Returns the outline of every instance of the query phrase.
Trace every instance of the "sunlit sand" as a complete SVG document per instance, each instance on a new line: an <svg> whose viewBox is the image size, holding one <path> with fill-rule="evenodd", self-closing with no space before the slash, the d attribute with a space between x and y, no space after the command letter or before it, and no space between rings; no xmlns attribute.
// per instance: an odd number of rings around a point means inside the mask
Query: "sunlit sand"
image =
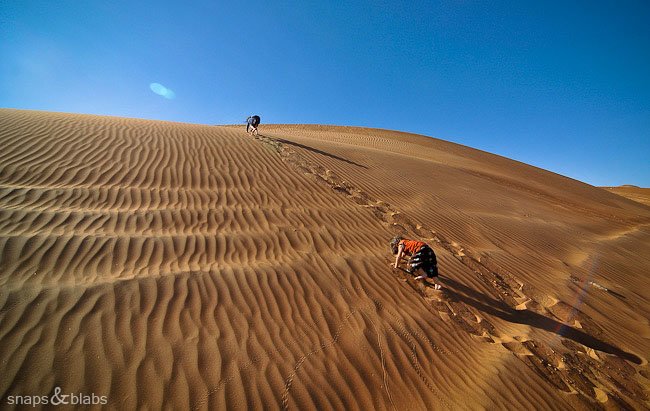
<svg viewBox="0 0 650 411"><path fill-rule="evenodd" d="M56 390L105 396L111 409L278 409L580 409L649 407L650 299L650 207L614 193L502 157L433 138L385 130L329 126L261 125L257 137L246 135L244 126L209 126L108 117L0 109L0 396L3 406L9 396L49 395ZM388 240L399 233L428 242L437 254L444 289L439 291L413 280L405 271L392 269Z"/></svg>

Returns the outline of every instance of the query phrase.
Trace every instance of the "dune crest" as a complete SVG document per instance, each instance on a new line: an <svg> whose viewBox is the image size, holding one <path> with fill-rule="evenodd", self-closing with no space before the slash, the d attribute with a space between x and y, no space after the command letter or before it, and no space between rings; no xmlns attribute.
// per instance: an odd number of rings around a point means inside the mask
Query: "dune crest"
<svg viewBox="0 0 650 411"><path fill-rule="evenodd" d="M543 408L648 407L650 337L647 248L650 243L650 209L597 188L520 163L436 139L385 130L325 126L263 125L257 138L246 135L242 127L220 127L93 116L0 109L0 358L4 370L0 383L1 404L16 396L49 395L56 391L105 395L111 408L235 408L332 409ZM405 272L391 269L387 240L397 232L424 240L435 248L446 287L441 293L415 282Z"/></svg>

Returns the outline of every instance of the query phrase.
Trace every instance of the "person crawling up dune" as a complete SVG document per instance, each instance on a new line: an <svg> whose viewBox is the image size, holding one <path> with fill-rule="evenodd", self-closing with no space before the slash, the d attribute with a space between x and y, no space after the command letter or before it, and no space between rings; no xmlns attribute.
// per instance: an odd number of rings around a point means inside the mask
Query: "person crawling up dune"
<svg viewBox="0 0 650 411"><path fill-rule="evenodd" d="M439 274L438 271L436 255L429 245L421 241L406 239L399 236L393 238L390 242L391 251L396 257L394 268L398 268L402 258L409 256L408 267L406 271L413 274L416 270L421 269L425 274L418 275L415 279L420 280L433 279L435 289L438 290L442 288L437 279Z"/></svg>
<svg viewBox="0 0 650 411"><path fill-rule="evenodd" d="M257 115L253 115L248 117L246 121L247 123L246 132L253 135L257 135L258 133L258 127L260 123L261 118Z"/></svg>

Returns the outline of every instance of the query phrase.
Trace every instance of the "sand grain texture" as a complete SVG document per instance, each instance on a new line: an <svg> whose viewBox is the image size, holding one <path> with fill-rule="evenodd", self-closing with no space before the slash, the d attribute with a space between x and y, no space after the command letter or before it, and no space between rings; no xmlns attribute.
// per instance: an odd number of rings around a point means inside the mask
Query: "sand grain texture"
<svg viewBox="0 0 650 411"><path fill-rule="evenodd" d="M0 110L0 360L2 364L0 399L4 407L10 395L49 395L55 389L108 396L108 409L243 409L247 408L324 409L539 409L648 408L650 313L647 272L650 265L650 208L599 189L533 167L440 140L383 130L320 126L263 126L257 139L244 134L243 127L219 127L94 116ZM422 239L434 246L447 287L442 293L414 282L405 272L391 269L386 241L397 232Z"/></svg>

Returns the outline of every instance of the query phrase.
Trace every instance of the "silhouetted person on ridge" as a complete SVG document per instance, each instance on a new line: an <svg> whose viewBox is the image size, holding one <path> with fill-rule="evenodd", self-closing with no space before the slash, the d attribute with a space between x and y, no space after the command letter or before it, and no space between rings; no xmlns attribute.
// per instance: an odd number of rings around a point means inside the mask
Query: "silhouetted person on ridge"
<svg viewBox="0 0 650 411"><path fill-rule="evenodd" d="M252 115L254 116L249 116L247 119L247 123L246 132L257 136L258 132L257 128L260 123L260 117L257 115Z"/></svg>

